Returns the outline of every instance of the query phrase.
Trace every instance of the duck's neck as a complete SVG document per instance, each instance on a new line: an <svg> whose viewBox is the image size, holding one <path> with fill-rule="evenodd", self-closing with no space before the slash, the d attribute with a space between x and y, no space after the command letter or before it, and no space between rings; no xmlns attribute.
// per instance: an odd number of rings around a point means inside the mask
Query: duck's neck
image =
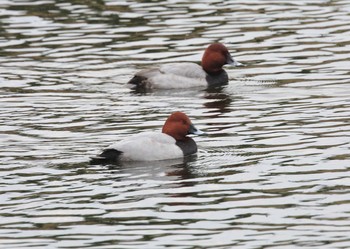
<svg viewBox="0 0 350 249"><path fill-rule="evenodd" d="M228 75L225 70L222 69L219 73L214 74L210 74L208 73L206 77L206 81L207 81L209 86L218 86L222 85L227 84L229 79L228 76Z"/></svg>
<svg viewBox="0 0 350 249"><path fill-rule="evenodd" d="M183 153L185 156L193 154L197 152L197 146L195 142L192 138L188 137L187 136L185 140L180 140L176 141L176 145L180 147L183 152Z"/></svg>

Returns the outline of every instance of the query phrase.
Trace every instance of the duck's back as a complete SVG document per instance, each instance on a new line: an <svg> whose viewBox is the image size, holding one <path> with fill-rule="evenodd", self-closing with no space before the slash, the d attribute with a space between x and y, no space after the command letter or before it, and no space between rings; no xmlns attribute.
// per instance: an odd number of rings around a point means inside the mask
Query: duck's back
<svg viewBox="0 0 350 249"><path fill-rule="evenodd" d="M172 74L176 75L193 79L204 79L207 75L200 65L190 62L185 62L181 63L173 63L161 65L159 69L163 74Z"/></svg>
<svg viewBox="0 0 350 249"><path fill-rule="evenodd" d="M157 88L164 89L181 88L202 87L206 87L208 83L206 79L207 75L200 65L189 62L184 63L173 63L161 65L160 67L147 69L141 71L136 74L133 79L131 79L129 83L148 88Z"/></svg>
<svg viewBox="0 0 350 249"><path fill-rule="evenodd" d="M183 157L183 153L181 149L176 145L176 140L170 136L166 134L158 132L145 132L129 137L129 138L111 145L108 149L113 149L121 152L120 159L126 161L149 161L170 159Z"/></svg>

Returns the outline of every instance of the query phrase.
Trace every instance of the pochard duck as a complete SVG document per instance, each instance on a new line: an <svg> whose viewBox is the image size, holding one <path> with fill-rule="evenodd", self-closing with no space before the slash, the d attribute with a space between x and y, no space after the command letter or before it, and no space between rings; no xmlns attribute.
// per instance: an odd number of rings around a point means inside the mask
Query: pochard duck
<svg viewBox="0 0 350 249"><path fill-rule="evenodd" d="M124 140L118 142L108 147L99 155L92 158L92 163L104 163L126 161L153 161L179 158L193 154L197 152L197 146L195 142L192 138L186 135L191 134L200 135L204 133L196 128L185 113L179 112L173 112L165 122L161 132L145 132L134 135Z"/></svg>
<svg viewBox="0 0 350 249"><path fill-rule="evenodd" d="M227 48L222 43L213 43L206 48L202 58L201 65L192 62L174 63L166 64L143 70L135 74L133 78L127 83L140 88L155 89L164 89L185 88L198 87L219 86L228 83L228 75L222 67L227 64L238 66L243 65L234 59L233 59Z"/></svg>

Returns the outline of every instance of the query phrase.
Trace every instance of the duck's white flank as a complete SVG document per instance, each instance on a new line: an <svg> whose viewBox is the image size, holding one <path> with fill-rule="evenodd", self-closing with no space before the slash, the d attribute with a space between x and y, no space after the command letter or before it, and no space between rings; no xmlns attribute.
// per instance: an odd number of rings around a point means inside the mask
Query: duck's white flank
<svg viewBox="0 0 350 249"><path fill-rule="evenodd" d="M173 63L161 65L159 68L153 68L147 69L140 71L135 75L140 76L147 78L147 86L145 87L152 88L166 89L179 88L204 87L208 85L206 78L207 75L200 65L195 63L187 62L185 63Z"/></svg>
<svg viewBox="0 0 350 249"><path fill-rule="evenodd" d="M176 140L172 137L166 134L157 132L142 132L144 133L137 134L130 137L125 140L116 143L108 147L108 149L115 149L122 152L121 159L124 161L146 161L163 160L170 159L179 158L183 157L183 153L181 149L176 145Z"/></svg>

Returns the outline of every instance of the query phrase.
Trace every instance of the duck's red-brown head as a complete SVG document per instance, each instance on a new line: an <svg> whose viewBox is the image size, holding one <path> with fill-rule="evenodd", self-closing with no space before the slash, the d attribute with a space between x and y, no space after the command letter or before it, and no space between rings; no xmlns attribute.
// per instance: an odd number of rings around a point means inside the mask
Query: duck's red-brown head
<svg viewBox="0 0 350 249"><path fill-rule="evenodd" d="M202 132L196 128L194 126L187 115L185 113L177 111L177 112L172 113L165 122L165 123L162 129L162 132L171 136L177 140L185 140L186 136L189 134L194 134L198 135L204 133Z"/></svg>
<svg viewBox="0 0 350 249"><path fill-rule="evenodd" d="M223 69L221 68L226 64L232 64L236 66L238 66L240 63L234 60L230 54L227 48L221 43L214 43L210 45L209 45L205 51L203 55L201 64L203 69L209 74L216 74L220 73Z"/></svg>

